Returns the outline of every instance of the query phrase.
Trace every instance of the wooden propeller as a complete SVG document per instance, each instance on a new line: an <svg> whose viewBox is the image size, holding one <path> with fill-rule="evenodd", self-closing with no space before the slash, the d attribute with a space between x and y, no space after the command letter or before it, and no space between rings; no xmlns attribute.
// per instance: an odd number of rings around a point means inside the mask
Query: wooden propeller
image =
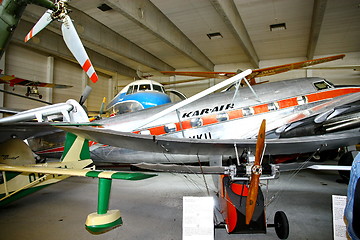
<svg viewBox="0 0 360 240"><path fill-rule="evenodd" d="M265 136L266 120L264 119L261 124L258 134L256 147L255 160L254 164L251 169L252 173L251 174L251 178L250 183L249 190L246 202L246 224L248 225L250 222L252 218L255 209L257 197L258 197L259 181L260 176L262 172L261 162L261 158L263 154L265 143Z"/></svg>

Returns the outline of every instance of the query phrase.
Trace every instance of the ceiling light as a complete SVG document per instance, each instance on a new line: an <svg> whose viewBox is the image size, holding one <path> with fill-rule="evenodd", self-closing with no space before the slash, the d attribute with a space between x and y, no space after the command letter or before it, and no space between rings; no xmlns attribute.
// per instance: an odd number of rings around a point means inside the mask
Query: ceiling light
<svg viewBox="0 0 360 240"><path fill-rule="evenodd" d="M101 9L99 10L106 12L104 11L112 10L112 9L109 5L105 4L103 4L99 6L96 8Z"/></svg>
<svg viewBox="0 0 360 240"><path fill-rule="evenodd" d="M270 27L270 31L273 31L286 30L286 23L280 23L278 24L271 24Z"/></svg>
<svg viewBox="0 0 360 240"><path fill-rule="evenodd" d="M223 38L223 37L220 32L214 32L216 33L211 33L207 34L208 38L211 39L219 39Z"/></svg>

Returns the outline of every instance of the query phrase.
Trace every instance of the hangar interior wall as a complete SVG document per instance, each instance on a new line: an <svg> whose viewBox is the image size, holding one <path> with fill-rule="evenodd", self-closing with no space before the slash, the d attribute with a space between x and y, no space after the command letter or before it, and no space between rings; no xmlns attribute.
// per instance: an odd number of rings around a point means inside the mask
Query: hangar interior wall
<svg viewBox="0 0 360 240"><path fill-rule="evenodd" d="M11 43L3 60L6 74L34 81L51 82L58 84L72 85L74 87L63 89L53 89L39 88L40 93L43 95L43 100L49 101L54 103L63 102L71 98L78 101L87 83L93 88L92 92L87 101L86 105L89 111L99 111L103 97L107 97L107 103L122 88L117 88L118 85L124 85L132 81L128 77L124 77L114 72L112 77L97 71L100 80L95 84L90 81L77 63L58 58L53 58L46 54ZM269 80L274 81L293 78L317 76L325 78L336 84L360 84L360 72L352 69L300 69L277 75L262 78L257 80L264 81ZM178 84L169 87L179 90L189 97L221 81L218 79L207 79L196 83ZM28 109L36 107L44 106L44 104L10 95L0 93L0 98L4 100L3 105L8 108L23 109ZM359 65L360 52L354 52L352 53L345 53L346 57L342 60L339 60L316 66L314 67L327 66L340 66ZM266 67L307 60L300 58L266 60L260 62L260 67ZM234 64L216 65L214 71L235 71L239 69L244 70L251 67L247 64L241 63L232 63ZM188 79L192 77L177 76L171 77L155 75L152 79L161 82ZM26 91L26 87L16 86L14 92L20 94L25 95ZM13 91L13 87L6 85L3 87L8 91ZM195 71L198 69L177 69L177 71ZM178 101L178 98L173 96L172 101ZM316 56L316 58L325 56Z"/></svg>
<svg viewBox="0 0 360 240"><path fill-rule="evenodd" d="M39 88L39 91L42 96L42 100L54 103L64 102L69 99L79 100L80 97L87 84L93 88L91 93L85 104L89 111L99 111L103 97L108 97L113 95L115 91L112 86L112 78L98 72L99 79L96 84L92 83L78 64L58 58L49 57L47 54L39 53L37 51L12 44L10 44L4 57L4 73L8 75L13 75L17 77L34 81L47 82L51 83L69 85L73 87L69 88L56 88L52 89L46 88ZM44 106L45 104L11 95L3 94L4 103L4 107L18 109L27 109ZM20 86L11 87L5 83L4 90L16 93L24 96L28 87ZM31 97L37 98L35 95ZM109 90L109 84L111 87Z"/></svg>

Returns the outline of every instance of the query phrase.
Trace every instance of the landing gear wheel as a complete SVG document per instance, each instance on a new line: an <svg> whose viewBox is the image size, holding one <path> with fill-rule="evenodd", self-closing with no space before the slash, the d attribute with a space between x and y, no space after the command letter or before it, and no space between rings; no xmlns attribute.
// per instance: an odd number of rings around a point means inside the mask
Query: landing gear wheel
<svg viewBox="0 0 360 240"><path fill-rule="evenodd" d="M274 221L275 229L277 236L281 239L287 239L289 235L289 225L288 220L285 213L282 211L277 211L275 214Z"/></svg>
<svg viewBox="0 0 360 240"><path fill-rule="evenodd" d="M338 163L339 166L351 166L354 159L351 151L349 152L347 152L342 155L339 160ZM350 171L338 171L341 178L347 183L349 182L350 176Z"/></svg>

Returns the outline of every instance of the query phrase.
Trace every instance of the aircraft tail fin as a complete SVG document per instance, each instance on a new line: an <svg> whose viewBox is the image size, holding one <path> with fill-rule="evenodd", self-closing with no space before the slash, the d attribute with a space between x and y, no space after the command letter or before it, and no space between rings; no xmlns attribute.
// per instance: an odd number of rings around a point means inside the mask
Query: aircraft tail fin
<svg viewBox="0 0 360 240"><path fill-rule="evenodd" d="M61 159L62 162L70 162L77 161L86 160L90 159L90 152L89 147L88 140L71 133L67 132L64 145L64 150Z"/></svg>
<svg viewBox="0 0 360 240"><path fill-rule="evenodd" d="M0 144L0 164L15 165L20 165L35 164L35 160L34 155L30 148L28 146L23 140L16 138L12 138Z"/></svg>

